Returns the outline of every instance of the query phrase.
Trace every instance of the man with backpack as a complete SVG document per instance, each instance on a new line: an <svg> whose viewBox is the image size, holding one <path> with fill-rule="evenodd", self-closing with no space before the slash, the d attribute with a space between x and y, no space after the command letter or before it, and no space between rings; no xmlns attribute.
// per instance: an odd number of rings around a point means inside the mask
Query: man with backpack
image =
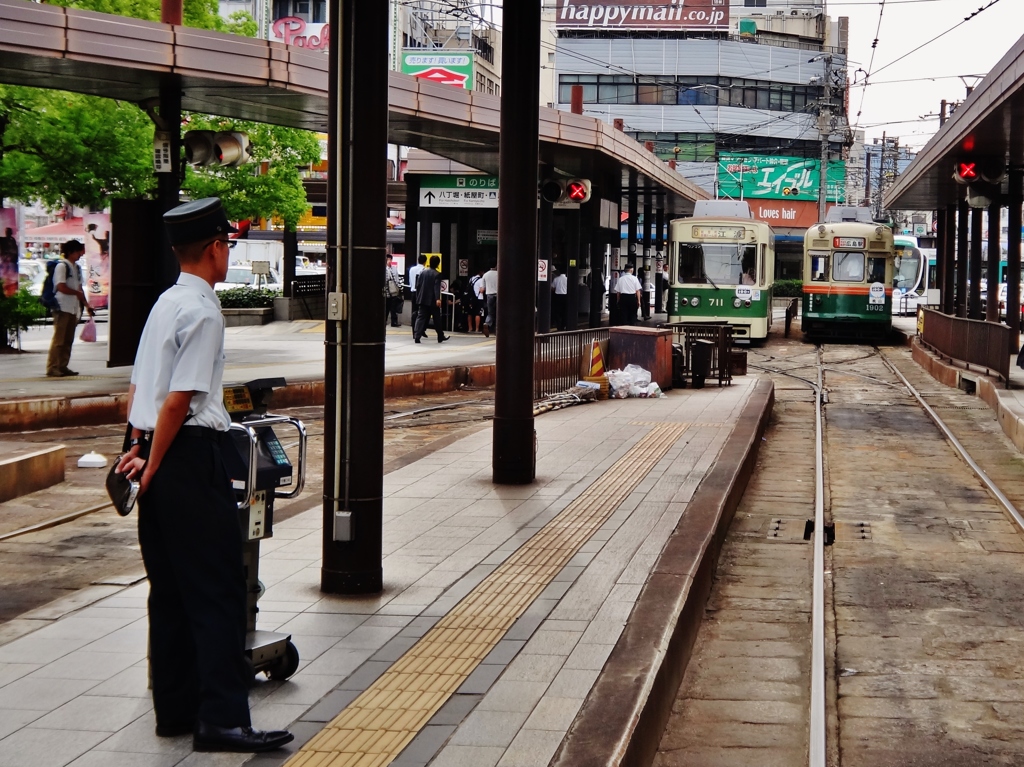
<svg viewBox="0 0 1024 767"><path fill-rule="evenodd" d="M52 276L49 272L42 292L43 303L51 309L53 317L53 334L47 360L46 375L50 377L75 376L79 374L68 368L76 327L81 317L83 309L95 317L95 310L89 305L82 287L83 283L81 270L77 263L86 250L79 240L70 240L61 245L62 257L53 267Z"/></svg>

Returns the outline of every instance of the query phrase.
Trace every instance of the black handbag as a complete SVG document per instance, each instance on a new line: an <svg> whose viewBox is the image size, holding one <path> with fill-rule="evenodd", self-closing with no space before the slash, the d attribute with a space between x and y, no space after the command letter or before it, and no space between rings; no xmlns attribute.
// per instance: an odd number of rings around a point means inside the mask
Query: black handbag
<svg viewBox="0 0 1024 767"><path fill-rule="evenodd" d="M106 490L118 514L125 517L132 511L141 486L138 481L129 479L126 474L116 472L122 456L117 456L106 478Z"/></svg>

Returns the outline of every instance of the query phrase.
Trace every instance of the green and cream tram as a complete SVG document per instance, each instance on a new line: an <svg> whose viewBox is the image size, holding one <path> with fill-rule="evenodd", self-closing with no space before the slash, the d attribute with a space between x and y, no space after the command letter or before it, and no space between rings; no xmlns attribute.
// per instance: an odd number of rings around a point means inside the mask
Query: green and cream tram
<svg viewBox="0 0 1024 767"><path fill-rule="evenodd" d="M753 218L746 203L730 201L702 201L698 206L693 217L675 220L670 223L669 240L670 282L668 317L670 323L723 323L733 326L734 340L765 340L772 323L772 301L775 267L775 236L769 225Z"/></svg>
<svg viewBox="0 0 1024 767"><path fill-rule="evenodd" d="M841 209L834 208L828 214L836 220L814 225L805 233L804 254L802 330L810 337L884 338L892 330L892 296L895 273L893 232L888 226L864 220L841 220Z"/></svg>

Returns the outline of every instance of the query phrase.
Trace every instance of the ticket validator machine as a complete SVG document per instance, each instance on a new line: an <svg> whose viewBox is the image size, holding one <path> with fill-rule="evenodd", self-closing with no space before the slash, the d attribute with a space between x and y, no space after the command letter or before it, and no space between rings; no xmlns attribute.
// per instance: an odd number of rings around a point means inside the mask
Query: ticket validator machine
<svg viewBox="0 0 1024 767"><path fill-rule="evenodd" d="M224 403L232 420L230 434L237 449L238 457L227 457L228 468L236 498L243 541L243 558L246 576L246 654L253 675L263 670L270 679L283 681L295 673L299 664L299 653L288 634L257 630L258 601L264 591L259 575L260 541L273 536L274 502L276 498L294 498L302 491L304 482L306 447L306 431L303 423L297 419L267 413L267 404L274 388L286 385L284 378L270 378L251 381L243 385L223 387ZM298 465L293 467L276 430L294 430L298 437Z"/></svg>

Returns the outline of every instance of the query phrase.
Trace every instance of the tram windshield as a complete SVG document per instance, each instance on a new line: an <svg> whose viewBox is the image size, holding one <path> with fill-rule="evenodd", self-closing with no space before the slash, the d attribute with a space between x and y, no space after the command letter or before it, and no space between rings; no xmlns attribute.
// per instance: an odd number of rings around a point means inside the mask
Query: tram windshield
<svg viewBox="0 0 1024 767"><path fill-rule="evenodd" d="M686 284L740 285L748 284L752 285L757 283L756 260L756 246L736 243L679 243L678 282Z"/></svg>
<svg viewBox="0 0 1024 767"><path fill-rule="evenodd" d="M836 252L834 256L833 281L840 282L863 282L865 273L865 254L861 252Z"/></svg>
<svg viewBox="0 0 1024 767"><path fill-rule="evenodd" d="M904 291L914 290L919 286L925 265L921 250L911 245L896 244L895 249L895 267L894 286Z"/></svg>

